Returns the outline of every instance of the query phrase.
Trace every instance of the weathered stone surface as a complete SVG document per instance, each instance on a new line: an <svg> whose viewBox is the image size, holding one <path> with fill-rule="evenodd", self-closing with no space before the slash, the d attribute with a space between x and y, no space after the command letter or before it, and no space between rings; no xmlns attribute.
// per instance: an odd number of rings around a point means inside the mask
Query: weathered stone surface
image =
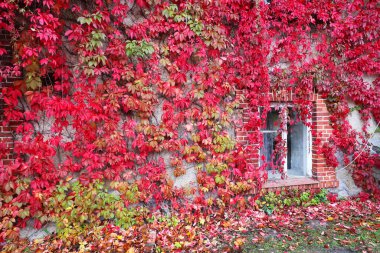
<svg viewBox="0 0 380 253"><path fill-rule="evenodd" d="M43 238L56 232L56 224L51 222L46 224L40 229L35 229L33 226L34 221L32 220L31 220L26 224L28 225L24 228L20 230L20 238L26 238L31 241Z"/></svg>
<svg viewBox="0 0 380 253"><path fill-rule="evenodd" d="M331 189L330 191L338 194L338 197L343 197L354 196L358 194L362 191L362 189L356 186L352 178L352 175L347 168L342 169L342 168L338 169L337 170L336 175L339 182L339 187L335 189Z"/></svg>
<svg viewBox="0 0 380 253"><path fill-rule="evenodd" d="M185 187L197 187L197 179L196 177L197 173L194 167L195 166L190 166L186 168L186 174L183 175L179 177L176 177L174 181L174 187L182 188Z"/></svg>
<svg viewBox="0 0 380 253"><path fill-rule="evenodd" d="M343 155L341 152L337 152L336 156L340 164L340 168L337 168L336 175L339 182L339 187L336 189L332 189L331 192L337 193L339 197L343 197L354 196L358 194L362 189L356 186L352 178L352 174L349 168L344 168ZM375 153L376 147L380 145L380 133L375 133L377 127L376 123L372 117L368 123L367 131L372 134L369 140L363 144L370 145L373 153ZM347 119L354 130L358 132L363 132L363 122L360 114L358 110L353 110L349 115ZM374 177L380 179L380 175L379 170L374 168ZM349 107L353 108L356 106L352 101L348 101ZM373 80L368 77L366 81L371 84Z"/></svg>

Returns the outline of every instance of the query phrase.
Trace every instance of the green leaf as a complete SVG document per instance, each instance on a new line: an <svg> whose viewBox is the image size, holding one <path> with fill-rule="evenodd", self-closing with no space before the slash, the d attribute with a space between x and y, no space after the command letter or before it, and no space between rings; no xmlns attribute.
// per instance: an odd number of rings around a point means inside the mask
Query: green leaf
<svg viewBox="0 0 380 253"><path fill-rule="evenodd" d="M224 176L218 175L216 175L215 180L216 183L218 184L222 184L226 181L225 180Z"/></svg>
<svg viewBox="0 0 380 253"><path fill-rule="evenodd" d="M174 244L175 248L179 249L182 248L182 244L179 242L175 242Z"/></svg>
<svg viewBox="0 0 380 253"><path fill-rule="evenodd" d="M79 17L77 20L79 23L83 25L84 24L90 25L92 22L92 18L88 17Z"/></svg>

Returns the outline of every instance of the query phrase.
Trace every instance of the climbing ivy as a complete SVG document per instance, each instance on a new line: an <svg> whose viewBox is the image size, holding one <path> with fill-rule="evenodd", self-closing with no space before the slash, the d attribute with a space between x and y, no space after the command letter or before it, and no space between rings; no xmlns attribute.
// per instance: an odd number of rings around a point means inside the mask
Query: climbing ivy
<svg viewBox="0 0 380 253"><path fill-rule="evenodd" d="M265 180L264 164L259 169L247 163L247 159L262 143L260 128L265 118L258 110L269 111L269 92L293 92L297 98L293 103L304 123L311 118L312 103L308 97L316 91L327 99L333 133L328 143L320 146L318 152L325 154L328 164L337 165L335 150L343 150L346 164L361 154L351 165L355 181L364 189L375 194L379 193L372 175L374 157L360 140L368 137L368 127L371 120L380 121L378 40L380 17L377 0L348 1L344 0L330 1L276 0L267 5L262 1L215 1L201 0L179 1L143 0L131 1L7 0L0 3L0 28L10 34L13 47L13 65L2 68L0 78L20 77L13 87L2 88L5 104L3 126L17 120L14 161L8 165L0 164L1 239L18 232L14 227L23 225L32 216L39 228L48 210L44 203L51 203L50 215L66 213L56 219L60 227L73 229L64 218L87 223L99 217L110 218L110 210L119 210L121 223L131 224L135 213L129 209L130 205L141 203L149 207L158 207L165 202L178 209L187 202L186 195L194 195L193 204L204 206L215 204L219 206L254 204L255 196ZM355 102L364 123L364 135L354 131L346 120L350 112L347 100ZM193 189L174 187L174 177L184 176L190 170L195 170L197 179ZM237 127L249 132L249 146L234 142L231 130ZM100 182L110 182L122 188L123 196L111 196ZM239 105L244 102L249 104L248 122L242 122ZM101 192L101 198L93 201L92 188ZM372 84L362 80L365 74L374 77ZM69 207L74 204L82 211L76 215ZM53 78L47 84L41 81L49 76ZM66 184L74 177L78 183ZM8 53L0 46L0 55ZM90 196L82 203L83 195ZM3 156L8 148L1 148Z"/></svg>

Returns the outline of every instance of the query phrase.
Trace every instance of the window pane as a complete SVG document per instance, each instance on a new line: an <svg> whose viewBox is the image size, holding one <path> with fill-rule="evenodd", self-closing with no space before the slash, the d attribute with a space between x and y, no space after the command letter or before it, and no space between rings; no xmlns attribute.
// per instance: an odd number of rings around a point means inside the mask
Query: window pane
<svg viewBox="0 0 380 253"><path fill-rule="evenodd" d="M268 111L266 121L265 128L262 130L272 130L277 131L279 128L280 123L279 120L279 111L272 107L270 111Z"/></svg>
<svg viewBox="0 0 380 253"><path fill-rule="evenodd" d="M268 164L267 166L267 170L269 170L273 169L274 166L272 165L277 164L278 160L277 154L275 157L274 151L277 143L276 139L277 133L278 132L270 132L268 133L263 133L263 138L264 144L262 148L261 147L261 152L260 152L265 158L264 162Z"/></svg>
<svg viewBox="0 0 380 253"><path fill-rule="evenodd" d="M307 128L302 122L298 122L296 113L292 110L289 110L289 117L292 124L288 125L287 144L288 151L287 152L287 172L289 176L304 176L305 174L307 163Z"/></svg>

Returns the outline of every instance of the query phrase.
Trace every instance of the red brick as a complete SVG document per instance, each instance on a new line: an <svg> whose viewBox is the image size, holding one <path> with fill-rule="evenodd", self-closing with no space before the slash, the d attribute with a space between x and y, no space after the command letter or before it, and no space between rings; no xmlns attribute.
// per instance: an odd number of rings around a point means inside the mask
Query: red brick
<svg viewBox="0 0 380 253"><path fill-rule="evenodd" d="M12 160L10 159L4 159L2 160L4 165L7 165L11 164Z"/></svg>

